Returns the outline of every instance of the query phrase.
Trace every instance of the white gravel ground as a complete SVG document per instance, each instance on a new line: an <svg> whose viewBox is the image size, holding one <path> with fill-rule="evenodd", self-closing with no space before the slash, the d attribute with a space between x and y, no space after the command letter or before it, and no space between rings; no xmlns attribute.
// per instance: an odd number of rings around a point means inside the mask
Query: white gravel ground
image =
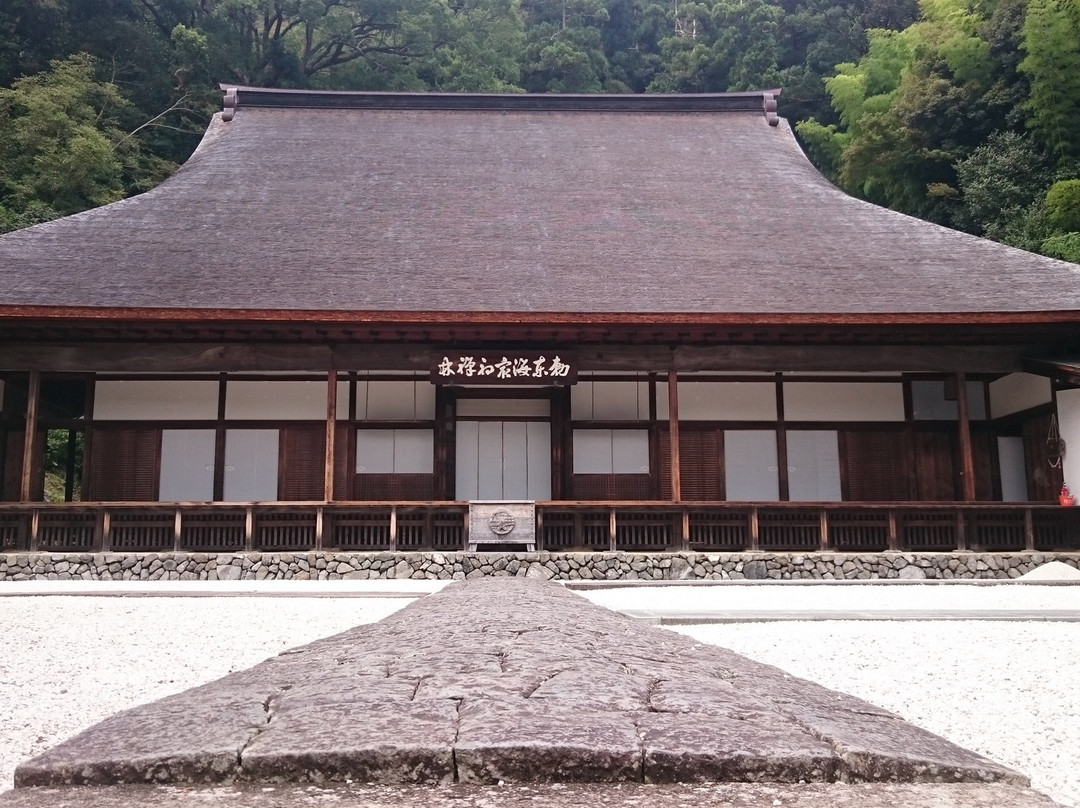
<svg viewBox="0 0 1080 808"><path fill-rule="evenodd" d="M1080 623L906 622L798 622L691 626L679 630L702 641L718 644L879 704L928 729L1029 774L1035 786L1063 804L1080 808L1080 705L1075 697L1080 671ZM11 787L14 765L116 711L194 686L251 665L282 650L388 615L409 601L402 599L338 598L214 598L0 597L0 624L4 651L0 656L0 792ZM615 608L702 611L717 609L1025 608L1080 609L1080 587L1018 586L762 586L654 587L587 592L589 599Z"/></svg>

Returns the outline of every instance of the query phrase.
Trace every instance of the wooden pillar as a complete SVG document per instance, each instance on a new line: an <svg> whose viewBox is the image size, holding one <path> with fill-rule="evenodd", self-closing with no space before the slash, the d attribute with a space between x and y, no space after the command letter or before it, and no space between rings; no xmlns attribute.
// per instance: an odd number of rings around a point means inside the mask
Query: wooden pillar
<svg viewBox="0 0 1080 808"><path fill-rule="evenodd" d="M329 502L334 500L334 479L337 412L337 372L334 368L328 371L324 469L324 500Z"/></svg>
<svg viewBox="0 0 1080 808"><path fill-rule="evenodd" d="M966 374L961 372L956 375L958 413L959 441L961 464L962 497L965 502L976 502L976 485L970 423L970 414L966 383Z"/></svg>
<svg viewBox="0 0 1080 808"><path fill-rule="evenodd" d="M37 428L41 381L41 371L30 371L29 377L28 394L20 484L20 502L29 502L31 498L32 477Z"/></svg>
<svg viewBox="0 0 1080 808"><path fill-rule="evenodd" d="M220 372L218 382L218 394L217 417L215 436L215 453L213 487L213 501L224 501L226 439L225 421L227 398L227 374Z"/></svg>
<svg viewBox="0 0 1080 808"><path fill-rule="evenodd" d="M781 372L776 372L775 380L776 411L777 415L776 430L778 494L780 501L790 501L789 470L786 422L783 381Z"/></svg>
<svg viewBox="0 0 1080 808"><path fill-rule="evenodd" d="M670 447L670 472L672 501L681 502L681 470L678 399L677 382L677 373L676 369L671 369L668 374L669 439Z"/></svg>

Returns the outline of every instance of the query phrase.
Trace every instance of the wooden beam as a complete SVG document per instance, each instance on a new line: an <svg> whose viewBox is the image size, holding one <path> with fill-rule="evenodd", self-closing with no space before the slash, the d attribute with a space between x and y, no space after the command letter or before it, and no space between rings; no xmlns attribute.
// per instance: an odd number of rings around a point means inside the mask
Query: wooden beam
<svg viewBox="0 0 1080 808"><path fill-rule="evenodd" d="M59 372L147 372L291 371L321 373L332 367L360 370L429 370L434 345L354 343L343 344L225 343L127 343L117 342L50 344L11 342L0 344L4 370ZM1033 353L1030 345L722 345L710 346L681 346L674 349L674 367L681 371L737 372L742 371L931 372L1005 373L1022 370L1024 356ZM602 370L654 371L672 366L673 351L665 345L582 345L574 346L582 372Z"/></svg>
<svg viewBox="0 0 1080 808"><path fill-rule="evenodd" d="M41 385L41 370L31 370L29 376L28 395L24 434L24 440L20 484L20 502L29 502L31 498L34 454L36 441L39 404Z"/></svg>
<svg viewBox="0 0 1080 808"><path fill-rule="evenodd" d="M669 441L670 445L670 473L672 500L676 502L681 501L681 470L678 397L677 382L677 370L671 369L668 374Z"/></svg>
<svg viewBox="0 0 1080 808"><path fill-rule="evenodd" d="M290 371L303 372L324 372L332 363L333 349L324 345L183 343L98 343L46 345L10 343L0 347L4 368L10 370L43 370L47 372L148 372Z"/></svg>
<svg viewBox="0 0 1080 808"><path fill-rule="evenodd" d="M959 444L961 459L961 472L962 494L963 500L970 502L976 501L976 484L970 422L970 411L966 385L966 376L964 372L956 373L958 416Z"/></svg>
<svg viewBox="0 0 1080 808"><path fill-rule="evenodd" d="M1005 373L1020 370L1024 346L954 346L824 345L720 345L713 347L681 346L674 350L675 369L682 371L735 371L898 372L954 372ZM578 354L581 370L588 371L590 358L587 351L579 350Z"/></svg>
<svg viewBox="0 0 1080 808"><path fill-rule="evenodd" d="M327 374L327 402L324 465L324 500L329 502L334 500L334 477L336 446L337 402L338 375L336 370L331 369Z"/></svg>

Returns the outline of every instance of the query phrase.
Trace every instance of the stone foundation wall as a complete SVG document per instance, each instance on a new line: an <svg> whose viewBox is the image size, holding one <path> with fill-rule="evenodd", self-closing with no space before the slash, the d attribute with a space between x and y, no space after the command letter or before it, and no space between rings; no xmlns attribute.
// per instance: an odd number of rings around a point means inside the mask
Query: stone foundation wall
<svg viewBox="0 0 1080 808"><path fill-rule="evenodd" d="M464 553L460 552L370 553L301 552L297 553L229 554L179 553L119 554L40 553L0 554L0 580L252 580L281 579L306 580L377 579L458 579L482 576L518 576L571 580L894 579L1004 579L1017 577L1041 565L1056 560L1080 568L1080 553L902 553L857 555L834 553L792 554L748 553L692 553L670 554L599 553Z"/></svg>

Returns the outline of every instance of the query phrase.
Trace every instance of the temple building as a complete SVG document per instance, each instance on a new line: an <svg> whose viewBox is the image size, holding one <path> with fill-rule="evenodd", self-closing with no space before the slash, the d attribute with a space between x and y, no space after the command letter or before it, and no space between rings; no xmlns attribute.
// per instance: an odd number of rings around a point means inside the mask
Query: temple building
<svg viewBox="0 0 1080 808"><path fill-rule="evenodd" d="M469 503L525 503L529 526L516 535L493 515L491 540L551 550L1051 550L1080 548L1078 512L1058 504L1062 485L1080 479L1080 268L905 216L844 195L811 166L776 107L777 91L700 95L593 96L345 93L226 87L224 107L187 163L163 185L136 197L0 237L0 547L5 550L455 550L476 544Z"/></svg>

